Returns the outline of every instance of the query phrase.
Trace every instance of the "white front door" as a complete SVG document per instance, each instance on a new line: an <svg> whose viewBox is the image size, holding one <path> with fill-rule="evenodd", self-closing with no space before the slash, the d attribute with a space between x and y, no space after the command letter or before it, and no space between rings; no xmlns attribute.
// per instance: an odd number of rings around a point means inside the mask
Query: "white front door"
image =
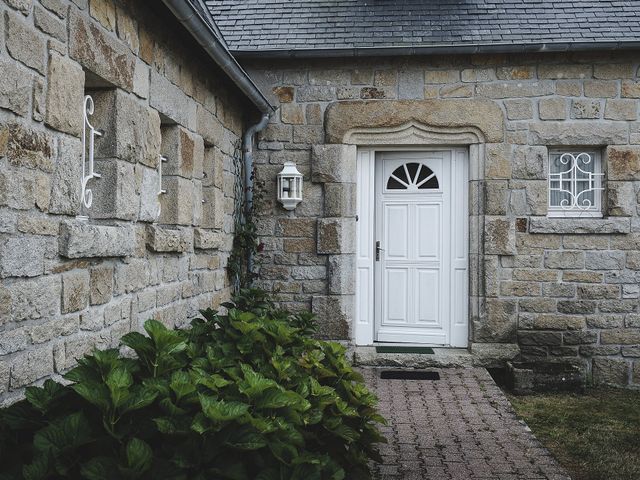
<svg viewBox="0 0 640 480"><path fill-rule="evenodd" d="M463 338L456 338L455 326L460 320L467 326L466 318L456 320L457 315L466 315L466 308L457 312L456 304L467 302L466 191L466 175L454 180L462 185L455 185L451 178L461 176L454 171L455 161L450 150L416 152L377 152L375 162L375 286L375 340L379 342L402 342L462 346L466 345L466 331ZM460 298L452 299L454 290ZM465 237L460 240L453 235Z"/></svg>

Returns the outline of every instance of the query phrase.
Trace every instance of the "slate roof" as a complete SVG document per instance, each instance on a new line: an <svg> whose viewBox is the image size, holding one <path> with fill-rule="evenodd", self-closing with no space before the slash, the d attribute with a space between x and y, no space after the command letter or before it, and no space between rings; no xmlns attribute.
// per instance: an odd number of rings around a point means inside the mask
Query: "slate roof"
<svg viewBox="0 0 640 480"><path fill-rule="evenodd" d="M240 53L275 51L298 51L320 49L363 49L395 47L436 47L480 45L550 45L591 44L640 42L640 0L628 1L594 0L588 1L550 0L250 0L204 0L232 51Z"/></svg>

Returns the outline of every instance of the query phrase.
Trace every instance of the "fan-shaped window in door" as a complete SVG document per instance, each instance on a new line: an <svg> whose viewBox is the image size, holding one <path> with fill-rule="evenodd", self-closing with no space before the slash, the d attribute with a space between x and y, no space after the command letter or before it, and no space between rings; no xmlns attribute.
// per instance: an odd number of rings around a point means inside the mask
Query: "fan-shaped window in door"
<svg viewBox="0 0 640 480"><path fill-rule="evenodd" d="M393 171L387 181L386 189L391 190L408 190L439 189L439 183L435 174L430 168L423 164L415 162L410 162L400 166Z"/></svg>

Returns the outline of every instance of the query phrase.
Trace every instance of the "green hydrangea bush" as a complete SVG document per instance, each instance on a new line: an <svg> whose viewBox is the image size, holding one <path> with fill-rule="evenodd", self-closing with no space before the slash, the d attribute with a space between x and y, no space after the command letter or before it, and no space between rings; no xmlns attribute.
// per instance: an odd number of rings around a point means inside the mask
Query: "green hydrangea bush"
<svg viewBox="0 0 640 480"><path fill-rule="evenodd" d="M342 345L312 339L313 321L309 313L294 315L275 309L264 293L254 290L241 292L224 316L208 309L185 330L171 330L151 319L145 323L146 336L136 332L125 335L121 342L136 354L124 357L118 350L95 351L64 377L71 382L67 387L49 380L42 387L27 388L26 399L0 411L0 480L85 479L93 480L134 479L210 480L215 479L259 480L370 479L369 460L378 460L376 444L384 441L376 425L385 421L376 411L376 400L346 360Z"/></svg>

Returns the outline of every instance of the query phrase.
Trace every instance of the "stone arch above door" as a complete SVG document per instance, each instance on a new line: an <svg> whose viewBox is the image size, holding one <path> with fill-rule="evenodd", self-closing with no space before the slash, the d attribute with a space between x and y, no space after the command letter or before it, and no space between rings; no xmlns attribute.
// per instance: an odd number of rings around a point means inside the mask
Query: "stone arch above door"
<svg viewBox="0 0 640 480"><path fill-rule="evenodd" d="M432 129L452 130L458 133L474 134L477 138L475 142L466 141L461 143L499 143L504 141L504 115L501 108L495 102L485 99L437 99L433 100L390 100L337 102L329 105L325 113L325 123L326 143L334 144L357 143L351 136L363 129L372 132L379 128L387 132L395 126L405 130L407 126L427 125Z"/></svg>

